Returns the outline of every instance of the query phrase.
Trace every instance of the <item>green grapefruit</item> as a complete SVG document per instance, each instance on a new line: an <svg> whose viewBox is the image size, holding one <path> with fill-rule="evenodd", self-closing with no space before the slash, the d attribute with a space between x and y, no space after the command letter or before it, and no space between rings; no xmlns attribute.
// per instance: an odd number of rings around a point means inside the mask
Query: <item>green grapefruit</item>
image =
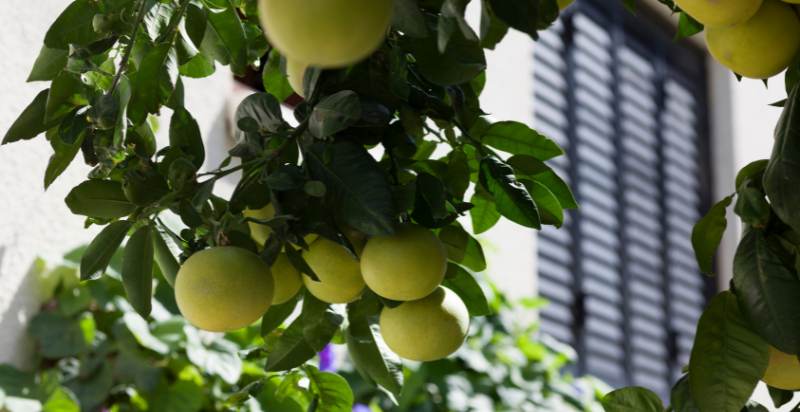
<svg viewBox="0 0 800 412"><path fill-rule="evenodd" d="M309 66L309 65L294 60L288 59L286 62L286 69L288 81L295 93L302 97L305 97L304 92L304 81L305 73Z"/></svg>
<svg viewBox="0 0 800 412"><path fill-rule="evenodd" d="M269 238L272 232L272 228L268 225L254 222L248 222L248 226L250 230L251 237L256 241L259 246L263 246ZM271 203L260 209L244 209L243 216L259 220L266 221L275 217L275 209ZM312 233L304 236L303 239L309 245L317 239L318 235Z"/></svg>
<svg viewBox="0 0 800 412"><path fill-rule="evenodd" d="M724 27L743 22L749 19L758 11L762 4L763 0L675 0L675 2L682 10L707 27Z"/></svg>
<svg viewBox="0 0 800 412"><path fill-rule="evenodd" d="M307 275L303 275L303 281L309 292L317 298L328 303L348 303L353 301L361 295L365 285L362 277L358 260L347 251L343 246L324 238L320 238L310 245L309 250L303 252L303 256L306 262L318 277L319 281L315 281Z"/></svg>
<svg viewBox="0 0 800 412"><path fill-rule="evenodd" d="M272 303L276 305L284 303L288 301L296 295L302 286L303 283L299 272L291 263L285 253L280 253L271 268L275 284L275 290Z"/></svg>
<svg viewBox="0 0 800 412"><path fill-rule="evenodd" d="M215 247L195 253L182 265L177 275L175 285L175 296L180 311L187 320L198 328L215 332L226 332L246 327L259 319L269 308L273 299L274 283L269 266L255 254L242 248L232 247Z"/></svg>
<svg viewBox="0 0 800 412"><path fill-rule="evenodd" d="M403 303L395 308L385 307L381 312L379 321L381 334L389 348L403 358L418 361L431 361L444 358L456 351L462 344L467 334L469 326L469 313L463 301L452 291L444 287L440 287L423 299Z"/></svg>
<svg viewBox="0 0 800 412"><path fill-rule="evenodd" d="M788 390L800 390L800 363L797 356L788 354L780 351L770 345L770 358L768 367L762 379L766 383L770 386L777 388Z"/></svg>
<svg viewBox="0 0 800 412"><path fill-rule="evenodd" d="M765 0L758 12L748 21L728 27L718 28L706 28L706 39L710 53L722 64L742 76L751 78L764 79L775 75L786 69L800 50L800 19L792 6L777 0Z"/></svg>
<svg viewBox="0 0 800 412"><path fill-rule="evenodd" d="M445 274L447 265L446 250L436 236L428 229L414 225L405 225L398 228L393 235L371 237L365 246L361 258L361 269L367 286L377 294L388 299L400 301L407 301L420 299L428 295L441 284Z"/></svg>
<svg viewBox="0 0 800 412"><path fill-rule="evenodd" d="M388 30L391 21L393 6L393 0L259 0L259 14L263 29L270 43L288 59L303 62L323 68L335 68L348 66L365 58L380 46Z"/></svg>

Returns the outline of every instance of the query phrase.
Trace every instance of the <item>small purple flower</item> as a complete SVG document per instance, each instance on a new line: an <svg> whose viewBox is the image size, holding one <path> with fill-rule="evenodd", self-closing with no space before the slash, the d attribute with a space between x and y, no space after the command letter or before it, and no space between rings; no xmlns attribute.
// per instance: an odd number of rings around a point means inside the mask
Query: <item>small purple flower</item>
<svg viewBox="0 0 800 412"><path fill-rule="evenodd" d="M319 368L321 371L336 372L335 360L335 356L332 345L328 344L319 353Z"/></svg>
<svg viewBox="0 0 800 412"><path fill-rule="evenodd" d="M367 405L363 404L355 404L352 410L354 412L372 412L372 410Z"/></svg>

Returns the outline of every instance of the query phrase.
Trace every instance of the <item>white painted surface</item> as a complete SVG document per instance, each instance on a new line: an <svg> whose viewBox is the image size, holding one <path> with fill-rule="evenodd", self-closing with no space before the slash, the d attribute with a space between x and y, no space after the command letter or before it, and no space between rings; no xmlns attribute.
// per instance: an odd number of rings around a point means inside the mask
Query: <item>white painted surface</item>
<svg viewBox="0 0 800 412"><path fill-rule="evenodd" d="M85 178L89 169L78 160L45 192L43 188L43 173L52 150L42 137L33 141L17 143L0 147L0 363L10 362L19 365L25 364L31 348L25 338L25 323L39 306L36 284L32 276L26 276L37 255L55 261L66 251L90 240L94 230L83 230L83 219L70 213L62 201L70 189ZM2 0L0 4L0 50L4 51L0 65L0 136L4 135L18 115L37 93L46 87L46 83L24 83L37 54L48 26L69 2L65 0ZM226 70L220 70L214 77L202 80L189 80L186 84L187 104L206 135L224 136L223 110L232 77ZM208 157L209 161L219 159L220 149L214 149ZM166 119L162 124L162 135L168 126ZM219 139L211 139L211 146L216 142L219 147Z"/></svg>

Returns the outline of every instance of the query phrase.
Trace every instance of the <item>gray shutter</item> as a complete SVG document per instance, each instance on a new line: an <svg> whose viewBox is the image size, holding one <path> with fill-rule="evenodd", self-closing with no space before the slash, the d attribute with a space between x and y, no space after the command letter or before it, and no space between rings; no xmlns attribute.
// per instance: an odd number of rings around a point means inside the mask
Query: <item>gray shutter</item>
<svg viewBox="0 0 800 412"><path fill-rule="evenodd" d="M535 49L535 75L536 127L566 148L568 155L552 164L564 176L568 177L582 208L569 216L563 230L544 229L539 236L539 293L551 302L541 313L542 330L575 347L580 354L578 372L594 374L614 386L641 385L666 395L681 366L687 362L696 323L709 294L710 283L699 274L691 248L689 233L709 200L705 66L703 54L682 43L672 43L670 29L663 29L645 17L633 18L625 11L602 0L578 2L557 25L543 34Z"/></svg>

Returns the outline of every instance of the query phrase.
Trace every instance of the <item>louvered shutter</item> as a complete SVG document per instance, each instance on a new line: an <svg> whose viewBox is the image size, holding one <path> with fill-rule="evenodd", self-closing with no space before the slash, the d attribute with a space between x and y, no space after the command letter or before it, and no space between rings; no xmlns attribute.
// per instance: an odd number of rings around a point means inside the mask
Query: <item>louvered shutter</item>
<svg viewBox="0 0 800 412"><path fill-rule="evenodd" d="M552 164L570 182L582 209L570 214L563 229L544 229L539 236L538 282L540 294L551 302L541 312L541 330L577 348L580 357L578 372L596 375L614 386L641 385L666 395L681 366L687 362L696 323L713 285L699 274L690 244L691 228L707 205L710 197L705 68L704 54L683 42L672 42L672 30L641 13L636 17L607 0L582 0L540 39L535 49L535 126L563 146L568 155Z"/></svg>

